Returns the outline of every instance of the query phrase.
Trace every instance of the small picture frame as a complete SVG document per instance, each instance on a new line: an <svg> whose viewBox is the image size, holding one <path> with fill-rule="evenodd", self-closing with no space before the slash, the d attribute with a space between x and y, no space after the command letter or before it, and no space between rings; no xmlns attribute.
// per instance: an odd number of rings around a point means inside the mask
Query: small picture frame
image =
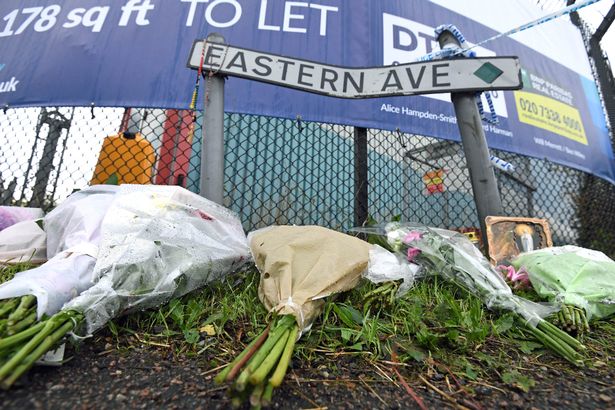
<svg viewBox="0 0 615 410"><path fill-rule="evenodd" d="M547 220L539 218L488 216L486 220L487 238L490 262L496 266L501 265L509 265L514 258L521 253L553 246L551 233Z"/></svg>

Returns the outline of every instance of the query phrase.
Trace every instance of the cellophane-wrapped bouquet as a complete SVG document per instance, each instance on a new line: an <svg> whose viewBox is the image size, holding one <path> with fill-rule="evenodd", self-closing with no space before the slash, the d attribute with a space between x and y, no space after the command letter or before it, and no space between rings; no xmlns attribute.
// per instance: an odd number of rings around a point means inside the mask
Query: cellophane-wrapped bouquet
<svg viewBox="0 0 615 410"><path fill-rule="evenodd" d="M574 364L580 365L582 361L580 350L586 349L580 342L565 332L543 319L557 308L535 303L515 295L500 274L465 236L453 231L429 227L413 223L393 222L384 225L353 229L356 231L375 236L391 250L397 253L404 262L418 264L429 274L434 274L464 289L481 300L489 309L511 311L520 317L526 328L544 345Z"/></svg>
<svg viewBox="0 0 615 410"><path fill-rule="evenodd" d="M0 385L7 389L42 356L72 331L76 335L92 334L111 319L130 312L156 307L183 295L227 274L243 265L250 257L246 238L239 220L232 212L221 206L179 187L121 185L100 226L101 239L95 266L90 274L94 284L64 305L59 312L11 336L0 339Z"/></svg>

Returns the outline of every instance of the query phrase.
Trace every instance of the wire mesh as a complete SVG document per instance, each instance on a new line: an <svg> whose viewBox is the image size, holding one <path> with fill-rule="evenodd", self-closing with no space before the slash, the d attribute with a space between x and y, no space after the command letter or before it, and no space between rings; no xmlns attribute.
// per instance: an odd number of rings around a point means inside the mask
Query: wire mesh
<svg viewBox="0 0 615 410"><path fill-rule="evenodd" d="M147 183L182 186L194 192L198 191L200 175L201 138L201 116L188 111L110 108L60 108L9 108L0 118L0 204L41 207L48 211L76 190L93 183ZM225 118L225 159L224 204L238 213L247 231L273 224L316 224L344 231L355 224L355 133L352 127L239 114L227 114ZM375 130L367 130L367 213L374 220L385 221L396 216L428 225L456 229L479 229L471 184L461 145L455 142L421 136ZM615 190L612 184L582 172L543 160L492 150L495 155L515 165L513 174L495 169L505 215L547 218L551 226L555 244L579 244L615 254Z"/></svg>

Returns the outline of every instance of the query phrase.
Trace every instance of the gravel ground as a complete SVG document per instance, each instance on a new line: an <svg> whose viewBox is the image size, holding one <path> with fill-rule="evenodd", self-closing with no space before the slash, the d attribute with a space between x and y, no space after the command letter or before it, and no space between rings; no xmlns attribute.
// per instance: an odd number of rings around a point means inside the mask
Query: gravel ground
<svg viewBox="0 0 615 410"><path fill-rule="evenodd" d="M173 355L172 349L127 343L119 350L111 343L113 339L107 335L85 340L77 352L71 353L72 359L60 367L37 367L31 371L10 391L0 391L0 408L5 409L114 409L118 408L177 409L215 409L232 407L224 388L213 384L214 373L210 364L216 358L207 356L207 351L195 358ZM413 390L423 399L428 408L454 407L475 409L506 408L543 409L556 408L567 409L578 408L615 409L615 369L605 363L591 369L587 368L578 370L566 365L546 365L544 360L535 364L528 359L527 366L520 368L535 379L536 385L527 393L498 381L459 381L461 388L457 386L454 377L421 367L400 366L399 370ZM401 384L396 381L390 363L371 364L354 356L340 355L332 361L323 359L320 363L294 363L281 388L275 391L272 408L386 409L419 408Z"/></svg>

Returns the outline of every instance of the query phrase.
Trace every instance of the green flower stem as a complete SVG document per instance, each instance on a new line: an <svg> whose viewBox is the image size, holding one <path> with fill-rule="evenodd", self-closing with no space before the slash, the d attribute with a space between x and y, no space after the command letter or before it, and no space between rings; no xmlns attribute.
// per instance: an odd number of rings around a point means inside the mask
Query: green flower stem
<svg viewBox="0 0 615 410"><path fill-rule="evenodd" d="M586 350L586 347L580 342L576 339L560 329L546 321L542 320L544 321L539 322L539 326L543 329L548 329L548 333L552 334L569 345L574 349L581 350Z"/></svg>
<svg viewBox="0 0 615 410"><path fill-rule="evenodd" d="M25 329L32 324L36 322L37 314L35 310L34 310L25 317L20 321L12 325L8 325L7 330L7 335L11 336L16 334Z"/></svg>
<svg viewBox="0 0 615 410"><path fill-rule="evenodd" d="M248 363L246 368L241 373L237 379L235 385L235 389L239 391L243 391L250 375L257 369L287 328L290 323L294 323L294 318L291 316L283 316L278 322L278 324L269 334L268 338L253 356Z"/></svg>
<svg viewBox="0 0 615 410"><path fill-rule="evenodd" d="M578 330L580 331L584 330L584 324L581 318L581 315L579 310L577 309L576 308L574 312L575 316L575 320L577 324Z"/></svg>
<svg viewBox="0 0 615 410"><path fill-rule="evenodd" d="M287 342L290 331L289 329L285 329L282 335L262 362L260 366L250 375L249 379L250 383L256 386L263 384L265 379L267 376L277 363Z"/></svg>
<svg viewBox="0 0 615 410"><path fill-rule="evenodd" d="M294 350L294 346L297 338L298 330L299 332L298 326L295 325L290 332L284 350L276 368L274 372L269 381L269 384L273 387L271 388L280 386L286 373L288 367Z"/></svg>
<svg viewBox="0 0 615 410"><path fill-rule="evenodd" d="M7 389L27 371L47 352L52 349L55 344L74 328L75 324L72 320L69 319L55 331L44 339L42 343L33 351L30 353L20 365L16 367L12 374L7 377L3 380L1 385L3 389Z"/></svg>
<svg viewBox="0 0 615 410"><path fill-rule="evenodd" d="M261 384L255 386L255 387L250 396L250 403L253 409L256 408L260 408L261 406L263 393L265 388L265 386L262 382Z"/></svg>
<svg viewBox="0 0 615 410"><path fill-rule="evenodd" d="M564 352L567 359L572 359L576 362L582 358L579 352L572 347L563 340L558 338L557 336L552 333L542 331L547 339L553 343L551 344L556 344L560 352Z"/></svg>
<svg viewBox="0 0 615 410"><path fill-rule="evenodd" d="M586 313L584 309L581 313L582 315L582 319L585 330L585 331L589 331L590 330L588 321Z"/></svg>
<svg viewBox="0 0 615 410"><path fill-rule="evenodd" d="M27 342L11 359L0 368L0 380L2 380L20 364L33 350L37 348L42 341L59 327L69 320L65 315L56 315L46 321L44 327Z"/></svg>
<svg viewBox="0 0 615 410"><path fill-rule="evenodd" d="M14 335L1 339L0 340L0 351L1 351L9 347L17 344L23 340L27 339L39 332L45 325L46 322L40 322L32 327Z"/></svg>
<svg viewBox="0 0 615 410"><path fill-rule="evenodd" d="M570 314L570 311L567 305L562 306L562 310L565 320L568 324L572 324L572 318Z"/></svg>
<svg viewBox="0 0 615 410"><path fill-rule="evenodd" d="M271 404L272 398L273 389L274 387L271 383L267 383L261 399L261 402L262 406L267 407Z"/></svg>
<svg viewBox="0 0 615 410"><path fill-rule="evenodd" d="M218 374L214 380L218 385L225 381L229 381L233 380L245 364L256 352L266 339L270 330L270 326L266 326L268 327L256 338L238 355L234 361L227 366Z"/></svg>
<svg viewBox="0 0 615 410"><path fill-rule="evenodd" d="M0 308L0 318L7 316L9 316L11 312L15 309L16 309L19 304L20 300L19 298L12 298L1 307Z"/></svg>
<svg viewBox="0 0 615 410"><path fill-rule="evenodd" d="M8 326L12 326L15 323L23 319L28 313L29 308L36 302L36 297L32 295L25 295L20 298L19 306L15 310L8 318Z"/></svg>
<svg viewBox="0 0 615 410"><path fill-rule="evenodd" d="M528 328L534 335L544 346L549 348L570 362L576 365L579 365L580 360L578 353L573 350L569 346L564 343L559 343L550 336L539 329L532 326L528 326Z"/></svg>

